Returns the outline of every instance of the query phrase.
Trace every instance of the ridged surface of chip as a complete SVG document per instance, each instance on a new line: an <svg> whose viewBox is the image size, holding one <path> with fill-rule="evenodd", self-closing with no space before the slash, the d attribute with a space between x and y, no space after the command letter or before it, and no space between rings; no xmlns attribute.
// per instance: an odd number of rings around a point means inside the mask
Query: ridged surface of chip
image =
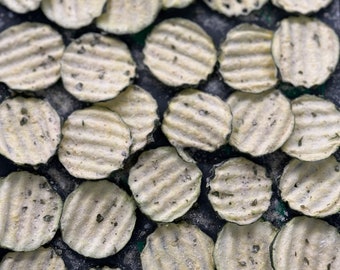
<svg viewBox="0 0 340 270"><path fill-rule="evenodd" d="M178 148L192 147L203 150L212 152L221 146L227 143L227 137L231 131L231 126L232 116L228 105L218 97L195 89L187 89L182 91L169 102L168 107L165 113L161 128L171 144Z"/></svg>
<svg viewBox="0 0 340 270"><path fill-rule="evenodd" d="M264 4L268 2L268 0L203 0L210 8L229 17L234 16L246 15L255 10L257 10L261 8Z"/></svg>
<svg viewBox="0 0 340 270"><path fill-rule="evenodd" d="M292 101L292 109L295 119L294 129L291 135L281 149L289 155L305 161L314 161L324 159L328 157L338 149L340 145L340 113L332 102L316 96L308 95L304 95L297 98Z"/></svg>
<svg viewBox="0 0 340 270"><path fill-rule="evenodd" d="M61 35L46 24L26 22L21 24L13 26L0 33L0 81L6 83L11 89L20 90L34 91L43 89L55 83L60 78L60 60L64 50L64 46Z"/></svg>
<svg viewBox="0 0 340 270"><path fill-rule="evenodd" d="M177 153L175 148L171 147L162 147L144 152L139 158L137 163L131 168L128 180L129 186L138 205L142 212L148 216L153 220L159 222L170 222L186 213L196 201L200 193L200 189L202 173L194 163L184 162Z"/></svg>
<svg viewBox="0 0 340 270"><path fill-rule="evenodd" d="M252 93L258 93L273 88L277 82L277 71L271 52L271 47L273 32L271 31L253 24L240 24L228 32L225 40L220 47L220 53L218 58L220 65L219 70L225 82L234 89Z"/></svg>
<svg viewBox="0 0 340 270"><path fill-rule="evenodd" d="M67 197L64 206L60 224L63 241L72 249L81 254L87 257L96 258L103 258L115 254L123 248L129 240L131 236L136 222L135 205L132 199L126 192L113 183L104 180L95 182L89 181L84 182Z"/></svg>
<svg viewBox="0 0 340 270"><path fill-rule="evenodd" d="M117 96L113 99L106 102L99 103L96 105L104 106L118 113L122 119L129 127L131 132L132 139L131 154L143 148L151 139L152 133L158 123L159 119L157 111L158 107L156 100L152 96L152 95L142 88L136 85L131 85Z"/></svg>
<svg viewBox="0 0 340 270"><path fill-rule="evenodd" d="M120 40L94 33L87 33L72 42L66 49L61 62L61 75L65 89L78 99L84 101L94 102L106 100L113 98L118 95L121 90L128 86L135 75L135 70L136 66L129 50L125 43Z"/></svg>
<svg viewBox="0 0 340 270"><path fill-rule="evenodd" d="M280 72L281 78L284 82L288 82L296 86L301 86L309 88L316 85L319 85L326 81L335 69L339 59L339 38L332 28L316 18L301 16L299 17L290 17L281 21L279 28L275 31L272 46L272 53L276 64Z"/></svg>
<svg viewBox="0 0 340 270"><path fill-rule="evenodd" d="M256 221L258 222L242 226L231 223L227 223L218 234L214 250L214 257L217 270L255 269L268 270L272 270L270 258L270 246L277 232L276 228L269 222Z"/></svg>
<svg viewBox="0 0 340 270"><path fill-rule="evenodd" d="M130 130L117 113L103 107L93 106L92 107L76 111L71 114L65 122L62 128L62 133L63 137L60 144L58 152L59 159L70 174L76 177L92 180L105 178L113 171L120 169L123 165L124 160L128 157L131 144Z"/></svg>
<svg viewBox="0 0 340 270"><path fill-rule="evenodd" d="M4 5L5 6L12 11L16 12L17 13L26 13L38 9L42 0L0 0L0 4Z"/></svg>
<svg viewBox="0 0 340 270"><path fill-rule="evenodd" d="M242 152L248 153L254 156L261 156L273 152L281 147L286 141L292 133L294 125L294 117L291 108L290 102L279 90L272 90L257 94L246 93L238 91L231 94L227 100L227 104L229 104L233 116L232 123L232 131L228 142Z"/></svg>
<svg viewBox="0 0 340 270"><path fill-rule="evenodd" d="M43 100L32 98L14 97L16 98L4 100L0 105L0 153L18 164L26 164L35 165L47 162L51 156L55 154L58 145L60 141L61 134L60 119L57 113L48 102Z"/></svg>
<svg viewBox="0 0 340 270"><path fill-rule="evenodd" d="M0 270L9 270L7 269L16 270L30 269L49 270L65 270L67 269L62 258L56 254L56 252L51 248L44 248L42 247L36 250L27 252L10 252L6 254L0 264Z"/></svg>
<svg viewBox="0 0 340 270"><path fill-rule="evenodd" d="M194 2L196 0L162 0L162 3L163 9L174 8L184 8L188 6Z"/></svg>
<svg viewBox="0 0 340 270"><path fill-rule="evenodd" d="M271 0L271 1L274 5L287 11L288 12L304 14L314 13L327 6L333 1L331 0L316 0L312 1L306 0L302 0L298 1L294 0Z"/></svg>
<svg viewBox="0 0 340 270"><path fill-rule="evenodd" d="M181 18L172 18L162 22L154 27L152 31L147 38L145 46L143 50L144 56L144 62L156 78L165 84L171 86L192 85L196 85L201 81L207 79L208 75L212 72L217 59L217 53L211 38L199 25L189 20Z"/></svg>
<svg viewBox="0 0 340 270"><path fill-rule="evenodd" d="M0 180L0 246L6 248L16 251L30 251L38 248L51 240L54 236L59 226L59 222L62 209L62 201L60 197L49 185L45 177L32 174L28 172L22 171L20 172L14 172Z"/></svg>
<svg viewBox="0 0 340 270"><path fill-rule="evenodd" d="M275 270L289 270L293 269L306 270L312 270L329 269L333 270L340 269L340 237L337 229L326 222L322 220L302 216L300 217L296 217L289 221L280 231L274 241L272 251L273 265Z"/></svg>
<svg viewBox="0 0 340 270"><path fill-rule="evenodd" d="M187 269L214 270L213 251L214 245L213 240L198 228L198 227L184 223L176 224L170 223L168 224L160 225L153 233L148 236L146 244L141 254L141 258L143 270L168 269L166 270Z"/></svg>
<svg viewBox="0 0 340 270"><path fill-rule="evenodd" d="M139 32L148 26L154 21L158 14L162 6L161 0L107 0L106 8L104 12L96 21L97 27L107 32L116 34L120 35L125 34L133 34Z"/></svg>
<svg viewBox="0 0 340 270"><path fill-rule="evenodd" d="M335 214L340 211L340 163L332 156L328 158L318 161L311 162L301 161L294 159L286 166L280 180L280 185L281 195L282 199L288 202L291 208L309 216L324 217L333 214Z"/></svg>
<svg viewBox="0 0 340 270"><path fill-rule="evenodd" d="M214 167L214 175L209 184L210 189L208 195L209 200L212 206L222 219L242 225L249 224L259 219L268 208L270 204L270 200L272 193L271 187L272 183L271 179L266 176L265 168L241 157L239 158L232 158Z"/></svg>

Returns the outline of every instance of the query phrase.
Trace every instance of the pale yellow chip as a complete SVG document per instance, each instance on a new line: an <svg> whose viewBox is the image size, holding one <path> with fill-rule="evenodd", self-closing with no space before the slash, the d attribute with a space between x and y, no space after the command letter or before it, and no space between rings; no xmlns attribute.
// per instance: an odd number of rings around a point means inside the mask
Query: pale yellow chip
<svg viewBox="0 0 340 270"><path fill-rule="evenodd" d="M247 15L252 11L260 9L264 4L268 2L268 0L203 0L210 8L229 17L234 16Z"/></svg>
<svg viewBox="0 0 340 270"><path fill-rule="evenodd" d="M163 9L174 8L184 8L188 6L194 2L196 0L162 0L162 3Z"/></svg>
<svg viewBox="0 0 340 270"><path fill-rule="evenodd" d="M5 6L9 9L17 13L26 13L38 9L42 0L0 0L0 4L4 5Z"/></svg>
<svg viewBox="0 0 340 270"><path fill-rule="evenodd" d="M271 1L274 5L287 11L288 12L304 14L315 13L319 11L321 9L329 5L332 1L333 0L312 0L314 1L306 0L298 0L300 1L294 0L271 0Z"/></svg>

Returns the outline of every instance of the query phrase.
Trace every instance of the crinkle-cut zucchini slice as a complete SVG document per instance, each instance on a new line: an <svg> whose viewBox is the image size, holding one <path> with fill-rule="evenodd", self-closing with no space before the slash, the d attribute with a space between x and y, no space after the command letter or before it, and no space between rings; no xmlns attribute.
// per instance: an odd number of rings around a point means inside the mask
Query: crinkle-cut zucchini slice
<svg viewBox="0 0 340 270"><path fill-rule="evenodd" d="M12 99L7 99L0 104L0 153L17 164L23 164L36 165L42 163L46 163L55 153L61 137L61 127L60 118L57 113L47 101L33 98L26 98L18 96Z"/></svg>
<svg viewBox="0 0 340 270"><path fill-rule="evenodd" d="M271 53L271 47L273 32L264 28L262 28L254 24L249 24L245 23L237 26L228 32L226 38L220 47L220 53L218 58L220 65L219 70L226 84L237 90L253 93L259 93L270 89L274 87L278 81L277 76L277 69Z"/></svg>
<svg viewBox="0 0 340 270"><path fill-rule="evenodd" d="M232 116L228 105L218 97L195 89L187 89L182 91L169 102L168 107L165 113L161 128L164 133L172 145L179 148L192 147L211 152L217 149L221 146L227 143L227 137L231 131L231 126Z"/></svg>
<svg viewBox="0 0 340 270"><path fill-rule="evenodd" d="M311 162L294 159L286 166L280 180L280 185L281 195L282 199L288 202L291 208L309 216L322 217L334 214L340 211L340 164L332 155L331 157L318 161Z"/></svg>
<svg viewBox="0 0 340 270"><path fill-rule="evenodd" d="M340 113L332 102L316 96L308 95L304 95L297 98L292 101L292 109L295 119L294 130L288 139L282 147L282 150L290 156L306 161L315 161L327 158L339 148L340 144Z"/></svg>
<svg viewBox="0 0 340 270"><path fill-rule="evenodd" d="M104 12L101 16L97 18L96 23L97 27L107 32L120 35L125 34L133 34L139 32L148 26L154 21L158 14L162 6L161 0L107 0L106 8Z"/></svg>
<svg viewBox="0 0 340 270"><path fill-rule="evenodd" d="M298 0L300 1L292 0L271 0L274 5L278 7L283 9L288 12L304 14L315 13L319 11L321 9L329 5L332 1L333 0L312 0L314 1L306 0Z"/></svg>
<svg viewBox="0 0 340 270"><path fill-rule="evenodd" d="M10 27L0 33L0 81L6 83L11 89L18 90L35 91L47 88L56 82L60 76L60 62L64 49L63 41L61 35L49 26L41 23L24 22L20 24Z"/></svg>
<svg viewBox="0 0 340 270"><path fill-rule="evenodd" d="M93 106L88 108L75 111L71 114L65 122L62 128L62 133L63 137L60 144L58 152L59 159L70 174L76 177L91 180L106 178L111 172L121 168L125 160L129 155L130 147L132 142L129 128L117 113L103 107L97 106Z"/></svg>
<svg viewBox="0 0 340 270"><path fill-rule="evenodd" d="M207 79L208 75L212 72L217 59L217 53L213 42L210 36L197 24L189 20L181 18L172 18L163 21L154 27L152 31L148 36L143 50L144 56L144 62L156 78L165 84L171 86L192 85L196 85L201 81Z"/></svg>
<svg viewBox="0 0 340 270"><path fill-rule="evenodd" d="M45 177L29 173L25 171L14 172L4 178L0 179L0 246L6 248L16 251L30 251L38 248L51 240L54 236L59 226L59 222L62 209L62 201L60 197L50 186Z"/></svg>
<svg viewBox="0 0 340 270"><path fill-rule="evenodd" d="M157 111L158 109L158 105L156 101L149 92L136 85L131 85L117 96L115 98L105 102L99 103L96 105L104 106L118 113L122 119L129 127L131 131L132 140L131 153L133 153L143 148L151 139L152 133L158 124L159 123L159 119Z"/></svg>
<svg viewBox="0 0 340 270"><path fill-rule="evenodd" d="M278 230L269 222L257 221L249 225L242 226L228 222L218 234L214 250L214 258L217 270L236 269L253 269L272 270L270 255L270 246Z"/></svg>
<svg viewBox="0 0 340 270"><path fill-rule="evenodd" d="M67 197L64 206L60 223L62 236L63 241L72 249L81 254L87 257L96 258L103 258L115 254L123 248L129 240L131 236L136 222L135 207L134 202L126 192L113 183L105 180L101 181L88 181L84 182Z"/></svg>
<svg viewBox="0 0 340 270"><path fill-rule="evenodd" d="M143 270L168 269L166 270L187 269L214 270L213 251L214 245L213 240L198 228L198 227L184 223L177 224L171 223L168 224L160 225L153 233L148 236L146 244L141 254L141 258Z"/></svg>
<svg viewBox="0 0 340 270"><path fill-rule="evenodd" d="M16 12L17 13L26 13L38 9L42 0L0 0L0 4L4 5L5 6L12 11Z"/></svg>
<svg viewBox="0 0 340 270"><path fill-rule="evenodd" d="M194 163L189 163L182 160L177 153L175 148L171 147L162 147L144 152L139 158L136 164L131 168L128 180L129 186L138 205L142 212L148 216L153 220L159 222L170 222L186 213L196 201L200 193L200 188L202 173Z"/></svg>
<svg viewBox="0 0 340 270"><path fill-rule="evenodd" d="M334 71L339 59L339 38L333 29L321 21L315 18L301 16L299 17L290 17L281 21L279 28L275 31L272 46L272 53L276 64L280 72L281 78L284 82L288 82L296 86L310 87L324 83Z"/></svg>
<svg viewBox="0 0 340 270"><path fill-rule="evenodd" d="M271 187L272 183L271 179L266 176L266 169L244 158L240 157L230 159L214 167L214 177L210 180L208 198L213 208L219 215L223 219L242 225L249 224L259 219L268 208L270 204L270 200L272 193Z"/></svg>
<svg viewBox="0 0 340 270"><path fill-rule="evenodd" d="M321 220L303 216L292 218L280 231L274 240L272 251L272 258L274 270L289 270L293 269L306 270L312 270L329 269L333 270L340 269L340 238L339 233L336 228Z"/></svg>
<svg viewBox="0 0 340 270"><path fill-rule="evenodd" d="M194 2L196 0L162 0L162 5L163 9L174 8L184 8L188 6Z"/></svg>

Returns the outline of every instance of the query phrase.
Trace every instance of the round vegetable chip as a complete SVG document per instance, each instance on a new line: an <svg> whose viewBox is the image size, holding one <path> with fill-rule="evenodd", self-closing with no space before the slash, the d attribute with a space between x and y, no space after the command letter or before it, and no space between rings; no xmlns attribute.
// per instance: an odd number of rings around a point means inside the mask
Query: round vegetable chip
<svg viewBox="0 0 340 270"><path fill-rule="evenodd" d="M5 6L9 9L17 13L25 13L38 9L42 0L0 0L0 4L1 4Z"/></svg>
<svg viewBox="0 0 340 270"><path fill-rule="evenodd" d="M221 45L219 59L220 66L219 70L225 82L232 88L246 92L257 93L273 88L277 82L277 71L271 52L271 47L273 32L252 24L240 24L228 32L225 40Z"/></svg>
<svg viewBox="0 0 340 270"><path fill-rule="evenodd" d="M164 9L173 8L184 8L188 6L196 0L162 0L162 5Z"/></svg>
<svg viewBox="0 0 340 270"><path fill-rule="evenodd" d="M179 157L174 147L161 147L156 149L145 152L140 156L137 163L131 168L128 183L135 199L141 211L155 221L162 222L170 222L186 213L192 206L199 196L202 173L195 164L186 162Z"/></svg>
<svg viewBox="0 0 340 270"><path fill-rule="evenodd" d="M34 91L43 89L55 83L60 78L60 60L64 51L64 47L61 35L51 28L50 26L38 23L25 22L21 24L13 26L0 33L0 81L6 83L11 89Z"/></svg>
<svg viewBox="0 0 340 270"><path fill-rule="evenodd" d="M305 1L287 0L272 0L272 3L276 6L285 10L288 12L292 12L293 13L297 12L301 14L303 14L314 13L327 6L333 1L331 0L319 0L309 1L303 0Z"/></svg>
<svg viewBox="0 0 340 270"><path fill-rule="evenodd" d="M258 221L252 224L242 226L228 222L219 233L216 242L214 252L214 257L217 270L236 269L256 269L271 270L272 268L270 258L270 246L277 232L275 228L268 222Z"/></svg>
<svg viewBox="0 0 340 270"><path fill-rule="evenodd" d="M66 270L66 267L61 257L57 255L55 251L51 248L42 248L42 247L36 250L27 252L10 252L5 255L0 265L0 270L6 270L10 269L15 270L29 269L50 270Z"/></svg>
<svg viewBox="0 0 340 270"><path fill-rule="evenodd" d="M227 143L227 137L231 130L231 123L232 117L228 105L219 98L219 97L193 89L186 89L181 92L171 100L165 113L162 125L162 130L172 145L179 148L192 147L211 152L223 145Z"/></svg>
<svg viewBox="0 0 340 270"><path fill-rule="evenodd" d="M219 12L229 17L232 16L246 15L253 11L254 10L260 9L268 0L203 0L210 8Z"/></svg>
<svg viewBox="0 0 340 270"><path fill-rule="evenodd" d="M297 269L301 270L340 269L340 237L336 228L321 220L307 217L295 217L284 226L278 234L274 241L272 251L273 265L276 270L284 270Z"/></svg>
<svg viewBox="0 0 340 270"><path fill-rule="evenodd" d="M235 92L228 98L227 102L230 106L233 117L232 124L232 131L229 139L229 143L234 146L242 152L248 153L254 156L261 156L273 152L281 147L292 133L294 122L294 117L291 108L290 102L279 90L273 90L258 94L252 94L240 92Z"/></svg>
<svg viewBox="0 0 340 270"><path fill-rule="evenodd" d="M51 156L55 154L61 136L60 119L57 113L48 102L33 98L16 97L16 98L6 100L0 104L0 153L10 159L14 162L20 164L25 164L36 165L40 163L46 163Z"/></svg>
<svg viewBox="0 0 340 270"><path fill-rule="evenodd" d="M61 229L63 241L71 248L77 252L87 257L96 258L103 258L115 254L123 248L129 240L131 236L136 222L135 209L135 205L133 201L126 192L111 182L105 180L96 182L88 181L84 182L69 195L66 199L61 219Z"/></svg>
<svg viewBox="0 0 340 270"><path fill-rule="evenodd" d="M292 209L299 211L306 215L313 216L322 217L340 212L340 163L332 156L324 160L311 162L301 161L294 159L286 166L280 181L281 196L283 200L287 201Z"/></svg>
<svg viewBox="0 0 340 270"><path fill-rule="evenodd" d="M339 40L334 30L316 18L312 18L302 16L298 17L292 17L282 20L279 28L275 31L272 46L272 52L275 62L279 69L283 81L288 82L296 86L303 86L308 88L317 85L319 85L326 81L330 75L335 70L339 57Z"/></svg>
<svg viewBox="0 0 340 270"><path fill-rule="evenodd" d="M282 150L289 155L305 161L314 161L324 159L328 157L337 150L340 145L340 113L332 102L326 100L312 95L304 95L297 98L292 101L292 110L295 117L295 124L293 132L285 144L283 145Z"/></svg>
<svg viewBox="0 0 340 270"><path fill-rule="evenodd" d="M170 86L193 85L197 85L200 81L205 80L212 71L216 62L216 50L212 40L204 30L197 24L186 19L178 18L173 18L164 21L157 25L147 37L145 46L143 50L144 56L144 62L149 68L155 77L165 84Z"/></svg>
<svg viewBox="0 0 340 270"><path fill-rule="evenodd" d="M249 224L259 219L268 208L270 204L270 200L272 193L271 187L272 183L271 179L266 176L266 172L264 168L244 158L240 157L241 158L233 158L221 164L217 165L214 169L215 173L209 184L210 188L208 196L211 204L220 217L228 221L234 222L240 225Z"/></svg>
<svg viewBox="0 0 340 270"><path fill-rule="evenodd" d="M6 248L16 251L28 251L36 249L51 240L54 236L58 228L62 207L62 201L59 195L51 188L46 179L42 176L34 175L28 172L23 171L21 172L14 172L4 178L0 179L0 246Z"/></svg>
<svg viewBox="0 0 340 270"><path fill-rule="evenodd" d="M123 89L128 86L135 75L135 65L130 52L126 44L119 40L94 33L88 33L73 41L67 48L63 56L62 61L61 75L65 89L78 99L84 101L95 102L110 99L116 96Z"/></svg>
<svg viewBox="0 0 340 270"><path fill-rule="evenodd" d="M107 0L106 8L104 13L97 19L96 23L97 27L111 33L118 34L131 34L136 33L142 30L148 26L154 21L158 14L162 6L161 0Z"/></svg>
<svg viewBox="0 0 340 270"><path fill-rule="evenodd" d="M186 269L214 270L213 251L214 245L213 240L199 229L198 227L184 223L178 224L169 223L171 224L160 225L152 234L148 236L146 244L141 254L142 266L144 270L167 269L167 270Z"/></svg>

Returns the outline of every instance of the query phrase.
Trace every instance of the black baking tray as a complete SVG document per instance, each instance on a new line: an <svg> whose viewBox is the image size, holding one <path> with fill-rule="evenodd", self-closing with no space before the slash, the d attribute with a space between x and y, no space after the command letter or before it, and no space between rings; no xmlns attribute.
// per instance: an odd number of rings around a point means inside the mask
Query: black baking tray
<svg viewBox="0 0 340 270"><path fill-rule="evenodd" d="M270 29L276 29L278 21L291 15L275 7L270 3L246 16L235 17L229 18L210 9L201 1L197 1L185 9L171 9L161 11L153 24L137 34L117 37L127 43L137 64L137 76L133 82L149 91L157 101L159 107L158 112L161 120L169 100L183 88L176 88L165 86L156 79L144 65L142 51L147 34L151 31L153 26L165 19L175 17L187 18L199 24L212 37L217 48L232 27L245 22L254 23ZM207 180L212 174L212 166L232 157L243 156L265 167L273 182L273 194L270 207L263 216L263 220L268 220L279 229L292 218L301 214L290 209L288 205L281 200L277 186L279 179L284 167L291 158L280 151L267 155L255 158L240 152L229 145L226 145L212 153L191 149L187 150L197 162L203 173L203 178L200 197L193 207L182 217L175 222L185 221L197 226L215 240L218 233L225 223L213 210L207 198ZM157 224L149 219L137 209L137 223L131 239L125 247L115 255L102 259L91 259L78 254L67 246L61 239L60 229L52 241L45 246L51 246L62 256L68 269L87 269L97 266L119 267L124 270L141 270L140 253L144 246L147 236L155 230ZM0 177L6 176L13 171L25 170L44 175L64 200L83 180L72 177L60 163L56 155L51 158L47 164L36 166L17 166L9 160L0 155ZM42 91L21 93L10 90L5 84L0 84L0 102L9 97L17 95L32 96L48 100L58 113L63 121L75 110L87 107L89 103L80 102L65 91L60 79L56 84ZM25 21L48 23L62 34L65 44L87 32L102 32L92 24L78 30L68 30L60 27L47 19L40 10L21 15L12 12L0 5L0 31ZM323 85L309 89L300 87L296 88L288 84L281 83L276 87L291 99L305 93L321 96L332 101L339 109L340 103L340 67L339 63L334 73ZM216 64L215 70L208 79L196 87L201 90L218 96L225 100L233 90L225 84L218 73ZM317 17L332 27L340 37L340 1L334 0L328 7L311 16ZM109 180L117 184L131 194L127 182L129 168L134 164L142 151L138 151L126 161L125 168L110 175ZM154 141L148 144L145 149L150 149L166 145L170 145L158 126L153 135ZM340 213L323 219L340 229ZM0 249L0 260L10 250ZM334 154L339 162L340 150Z"/></svg>

